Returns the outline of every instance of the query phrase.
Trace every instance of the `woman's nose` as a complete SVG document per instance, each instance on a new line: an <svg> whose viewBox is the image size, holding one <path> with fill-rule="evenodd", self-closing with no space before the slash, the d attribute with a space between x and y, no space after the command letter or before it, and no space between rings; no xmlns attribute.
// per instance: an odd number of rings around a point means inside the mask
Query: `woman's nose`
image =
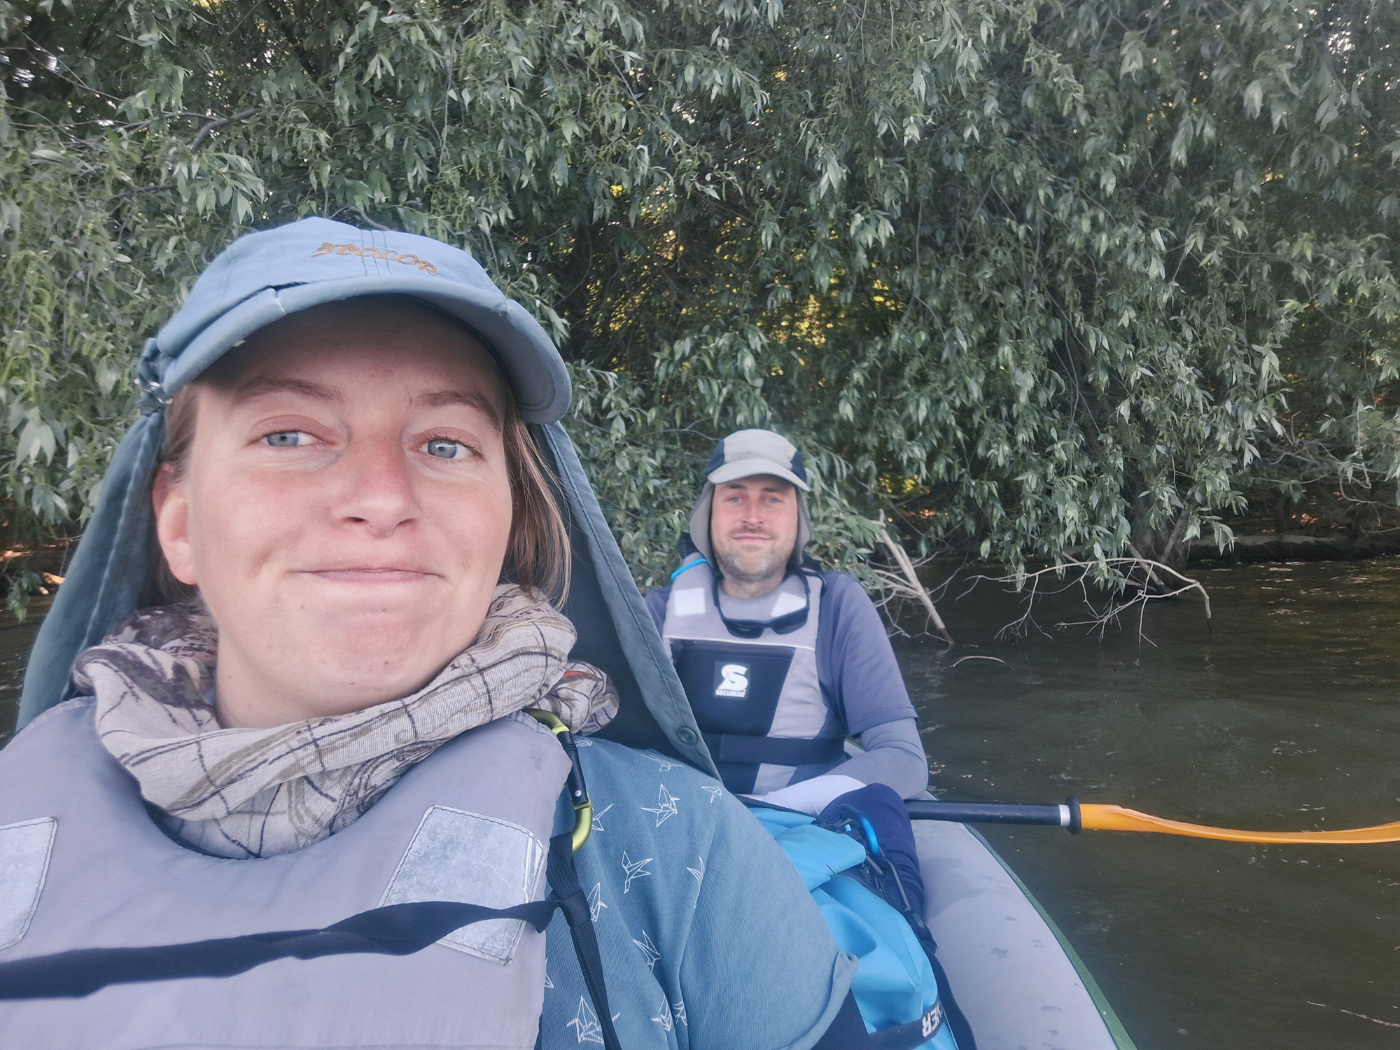
<svg viewBox="0 0 1400 1050"><path fill-rule="evenodd" d="M419 506L412 466L403 448L396 441L352 445L340 462L342 490L336 517L346 523L367 525L373 535L385 536L418 516Z"/></svg>

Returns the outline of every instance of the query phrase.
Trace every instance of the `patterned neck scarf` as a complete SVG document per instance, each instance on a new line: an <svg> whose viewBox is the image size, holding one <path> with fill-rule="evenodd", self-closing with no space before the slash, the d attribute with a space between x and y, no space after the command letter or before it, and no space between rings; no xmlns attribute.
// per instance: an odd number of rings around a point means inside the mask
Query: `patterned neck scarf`
<svg viewBox="0 0 1400 1050"><path fill-rule="evenodd" d="M204 852L227 858L262 857L292 852L348 826L414 765L460 733L529 706L553 711L576 732L596 732L616 714L619 698L604 673L588 664L567 659L577 634L558 611L511 585L498 586L477 640L417 693L350 714L300 721L272 728L220 728L210 702L217 646L217 626L198 601L138 610L75 662L75 681L96 696L96 727L103 746L138 780L143 797L161 810L167 831Z"/></svg>

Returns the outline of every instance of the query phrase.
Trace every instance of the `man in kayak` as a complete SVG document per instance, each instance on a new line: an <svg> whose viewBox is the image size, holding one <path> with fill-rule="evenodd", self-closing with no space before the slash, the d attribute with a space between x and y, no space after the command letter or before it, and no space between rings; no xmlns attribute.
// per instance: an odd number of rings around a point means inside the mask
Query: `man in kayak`
<svg viewBox="0 0 1400 1050"><path fill-rule="evenodd" d="M788 440L769 430L747 429L720 440L706 467L706 479L680 542L683 558L670 587L649 591L645 601L669 649L695 719L727 788L761 803L755 811L804 874L840 942L852 951L858 943L892 954L879 963L863 957L855 988L860 999L866 977L881 971L906 999L926 1010L939 993L931 968L933 944L923 923L924 888L915 841L903 800L924 792L929 774L914 711L878 611L858 582L846 573L824 571L804 553L812 532L805 495L810 489L802 454ZM869 885L882 898L836 904L830 895L850 890L840 877L828 883L810 872L844 870L836 837L810 836L809 818L844 828L868 851L880 873ZM847 759L843 743L858 734L864 751ZM935 1045L951 1047L953 1038L944 1031Z"/></svg>
<svg viewBox="0 0 1400 1050"><path fill-rule="evenodd" d="M914 712L880 616L860 584L848 574L823 570L804 553L811 534L805 497L810 488L801 452L775 432L748 428L720 440L707 465L705 482L692 510L689 534L682 537L683 560L669 587L649 591L645 600L671 651L695 717L728 788L816 816L844 794L871 785L885 785L903 799L925 791L929 771ZM865 753L847 759L842 746L849 735L858 735Z"/></svg>
<svg viewBox="0 0 1400 1050"><path fill-rule="evenodd" d="M585 737L578 761L595 805L591 837L570 861L576 802L569 757L527 709L544 709L580 733L599 729L618 708L603 672L571 657L577 633L557 607L570 575L567 535L531 425L553 425L568 405L568 376L551 341L465 252L427 238L310 219L242 238L217 257L143 355L144 412L116 453L93 518L32 657L22 709L32 718L0 756L0 1047L141 1049L159 1046L325 1048L574 1047L587 1043L659 1050L825 1050L858 1045L866 1031L849 993L856 960L838 950L802 882L766 833L706 776L660 754ZM547 883L571 904L541 932L516 918L435 930L409 955L397 951L457 901L508 909L542 899ZM23 961L91 948L111 949L26 968Z"/></svg>

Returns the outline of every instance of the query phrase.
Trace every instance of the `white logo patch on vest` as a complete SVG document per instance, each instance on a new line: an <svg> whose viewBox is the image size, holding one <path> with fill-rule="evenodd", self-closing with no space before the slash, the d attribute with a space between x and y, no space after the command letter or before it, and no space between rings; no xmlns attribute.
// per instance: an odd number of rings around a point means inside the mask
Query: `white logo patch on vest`
<svg viewBox="0 0 1400 1050"><path fill-rule="evenodd" d="M715 689L715 696L741 699L747 696L749 685L748 673L749 667L743 664L730 663L721 665L717 669L717 683Z"/></svg>
<svg viewBox="0 0 1400 1050"><path fill-rule="evenodd" d="M441 806L428 809L404 854L381 901L381 906L422 901L453 901L497 908L513 907L533 899L546 856L545 846L527 829L505 820ZM481 957L507 963L512 960L525 926L521 920L490 920L469 925L448 935L437 943Z"/></svg>
<svg viewBox="0 0 1400 1050"><path fill-rule="evenodd" d="M56 832L56 821L52 818L42 818L0 827L0 949L12 946L24 936L36 909L47 873L52 847Z"/></svg>

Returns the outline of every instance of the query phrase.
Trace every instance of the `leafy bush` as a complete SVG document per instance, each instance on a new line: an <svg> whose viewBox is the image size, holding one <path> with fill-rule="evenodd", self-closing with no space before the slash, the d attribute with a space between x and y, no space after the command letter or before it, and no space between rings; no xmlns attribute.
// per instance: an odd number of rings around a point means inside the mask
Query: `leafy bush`
<svg viewBox="0 0 1400 1050"><path fill-rule="evenodd" d="M1397 474L1400 430L1385 397L1396 375L1397 25L1395 0L1210 2L922 0L784 5L780 0L408 0L378 3L349 0L51 0L0 4L0 243L3 260L0 495L16 539L35 541L82 521L115 440L135 410L129 371L137 350L216 251L242 231L312 214L421 232L464 245L559 337L579 389L570 427L639 581L662 579L713 439L743 425L775 425L808 450L819 475L816 536L831 563L858 565L873 544L867 519L886 509L924 550L950 543L1013 566L1072 550L1097 559L1134 548L1173 560L1204 529L1224 539L1295 381L1325 392L1306 422L1323 458ZM1288 485L1290 467L1270 464L1270 483Z"/></svg>

